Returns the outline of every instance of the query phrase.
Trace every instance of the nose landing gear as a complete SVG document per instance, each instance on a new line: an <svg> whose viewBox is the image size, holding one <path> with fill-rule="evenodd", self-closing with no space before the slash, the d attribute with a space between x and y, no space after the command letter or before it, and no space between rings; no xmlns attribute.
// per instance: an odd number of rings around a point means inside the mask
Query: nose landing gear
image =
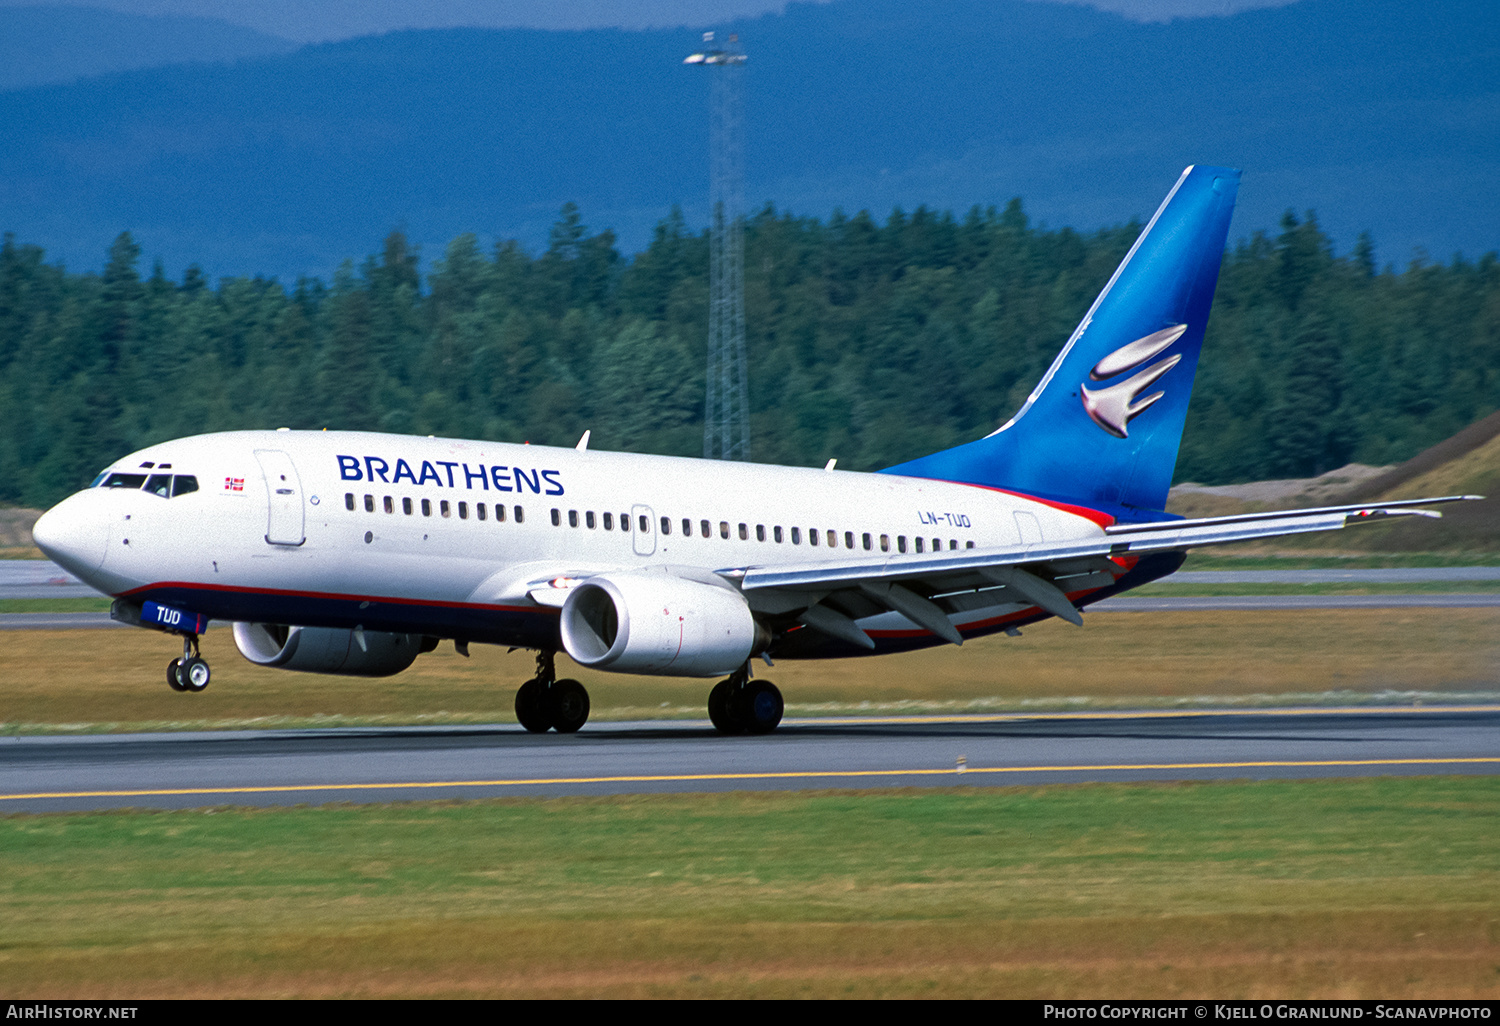
<svg viewBox="0 0 1500 1026"><path fill-rule="evenodd" d="M570 679L557 680L553 652L544 650L538 653L536 676L522 685L516 693L515 706L517 719L528 732L543 733L552 728L559 733L573 733L580 729L589 718L590 702L587 691L580 682Z"/></svg>
<svg viewBox="0 0 1500 1026"><path fill-rule="evenodd" d="M167 666L167 682L174 691L196 693L204 691L210 682L211 674L209 664L200 655L197 634L184 635L184 649L182 658L172 660Z"/></svg>
<svg viewBox="0 0 1500 1026"><path fill-rule="evenodd" d="M208 628L210 620L205 616L178 608L162 605L153 601L138 603L120 597L112 603L110 611L111 619L131 626L155 630L171 635L180 636L183 640L183 653L181 658L172 660L167 667L167 683L174 691L195 693L204 691L209 683L211 675L209 664L200 656L199 635Z"/></svg>

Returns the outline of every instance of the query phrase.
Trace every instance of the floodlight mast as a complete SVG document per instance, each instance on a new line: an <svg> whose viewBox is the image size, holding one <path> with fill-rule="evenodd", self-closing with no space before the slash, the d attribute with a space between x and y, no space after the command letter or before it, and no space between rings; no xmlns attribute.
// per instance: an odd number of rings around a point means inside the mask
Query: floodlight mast
<svg viewBox="0 0 1500 1026"><path fill-rule="evenodd" d="M687 57L683 63L705 65L712 69L710 144L711 221L710 230L710 305L704 439L704 458L747 461L750 457L748 387L743 288L743 66L747 56L739 49L737 34L731 34L723 47L714 45L714 32L704 32L704 49Z"/></svg>

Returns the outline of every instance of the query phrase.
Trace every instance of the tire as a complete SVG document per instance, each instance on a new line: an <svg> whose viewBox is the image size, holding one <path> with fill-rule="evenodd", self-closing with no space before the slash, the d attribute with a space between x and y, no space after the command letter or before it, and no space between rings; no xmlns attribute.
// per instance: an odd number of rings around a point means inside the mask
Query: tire
<svg viewBox="0 0 1500 1026"><path fill-rule="evenodd" d="M206 689L210 681L211 675L209 664L203 659L195 657L183 662L179 671L181 681L185 690L192 693L199 693Z"/></svg>
<svg viewBox="0 0 1500 1026"><path fill-rule="evenodd" d="M574 733L587 722L590 710L590 700L587 690L580 682L570 679L564 679L555 682L548 691L547 696L552 727L559 733Z"/></svg>
<svg viewBox="0 0 1500 1026"><path fill-rule="evenodd" d="M746 730L753 734L766 734L776 729L784 714L784 702L778 688L768 680L750 681L739 695L740 714Z"/></svg>
<svg viewBox="0 0 1500 1026"><path fill-rule="evenodd" d="M529 680L517 690L515 701L515 711L518 722L528 731L534 733L543 733L550 729L552 725L546 706L546 693L545 686L537 680Z"/></svg>
<svg viewBox="0 0 1500 1026"><path fill-rule="evenodd" d="M708 714L713 725L721 734L732 735L742 733L743 727L740 718L736 715L733 684L727 679L720 682L711 690L708 700Z"/></svg>
<svg viewBox="0 0 1500 1026"><path fill-rule="evenodd" d="M187 690L180 678L181 659L174 659L167 665L167 682L173 691L182 692Z"/></svg>

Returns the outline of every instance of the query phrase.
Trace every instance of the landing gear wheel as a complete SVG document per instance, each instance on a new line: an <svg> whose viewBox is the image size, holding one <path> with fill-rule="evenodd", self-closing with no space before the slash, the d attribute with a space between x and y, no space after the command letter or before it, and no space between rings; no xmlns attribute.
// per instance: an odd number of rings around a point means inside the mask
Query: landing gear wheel
<svg viewBox="0 0 1500 1026"><path fill-rule="evenodd" d="M547 686L541 681L534 679L526 682L517 691L515 701L515 711L518 722L528 731L534 733L543 733L550 729L552 724L547 705Z"/></svg>
<svg viewBox="0 0 1500 1026"><path fill-rule="evenodd" d="M187 690L186 686L182 682L180 677L181 659L174 659L167 665L167 682L174 691L183 692Z"/></svg>
<svg viewBox="0 0 1500 1026"><path fill-rule="evenodd" d="M555 682L547 692L548 703L551 713L551 725L559 733L573 733L580 729L588 719L590 708L590 699L584 686L576 680L564 679Z"/></svg>
<svg viewBox="0 0 1500 1026"><path fill-rule="evenodd" d="M181 663L179 670L179 677L184 691L195 693L202 692L209 685L211 674L209 664L201 658L193 657Z"/></svg>
<svg viewBox="0 0 1500 1026"><path fill-rule="evenodd" d="M708 698L708 714L713 725L721 734L732 735L740 733L743 729L743 725L737 713L734 700L736 687L733 679L726 679L715 685Z"/></svg>
<svg viewBox="0 0 1500 1026"><path fill-rule="evenodd" d="M784 701L778 688L768 680L749 681L737 694L740 717L745 729L752 734L769 734L780 724L784 711Z"/></svg>

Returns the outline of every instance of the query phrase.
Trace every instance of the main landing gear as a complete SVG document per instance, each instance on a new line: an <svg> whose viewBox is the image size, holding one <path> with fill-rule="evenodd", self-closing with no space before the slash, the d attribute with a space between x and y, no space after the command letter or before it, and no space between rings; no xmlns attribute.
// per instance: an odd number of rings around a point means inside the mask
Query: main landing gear
<svg viewBox="0 0 1500 1026"><path fill-rule="evenodd" d="M560 733L572 733L580 729L588 719L590 708L589 694L580 682L570 679L557 680L553 652L544 650L538 653L536 676L522 685L516 693L515 710L518 722L529 732L542 733L552 729Z"/></svg>
<svg viewBox="0 0 1500 1026"><path fill-rule="evenodd" d="M587 690L577 680L556 678L555 653L543 650L537 653L536 674L516 691L515 708L517 720L528 732L541 733L553 730L563 734L576 732L586 723L591 708ZM708 701L709 716L717 730L726 735L771 733L779 724L784 714L784 701L778 688L769 681L749 679L749 663L711 689Z"/></svg>
<svg viewBox="0 0 1500 1026"><path fill-rule="evenodd" d="M783 696L775 685L765 680L750 680L748 663L729 678L720 682L711 690L708 701L708 710L711 721L719 732L729 735L744 733L765 734L774 730L782 719L784 708Z"/></svg>
<svg viewBox="0 0 1500 1026"><path fill-rule="evenodd" d="M173 659L167 666L167 682L174 691L200 693L209 685L211 674L209 664L201 657L197 635L184 635L184 646L182 659Z"/></svg>

